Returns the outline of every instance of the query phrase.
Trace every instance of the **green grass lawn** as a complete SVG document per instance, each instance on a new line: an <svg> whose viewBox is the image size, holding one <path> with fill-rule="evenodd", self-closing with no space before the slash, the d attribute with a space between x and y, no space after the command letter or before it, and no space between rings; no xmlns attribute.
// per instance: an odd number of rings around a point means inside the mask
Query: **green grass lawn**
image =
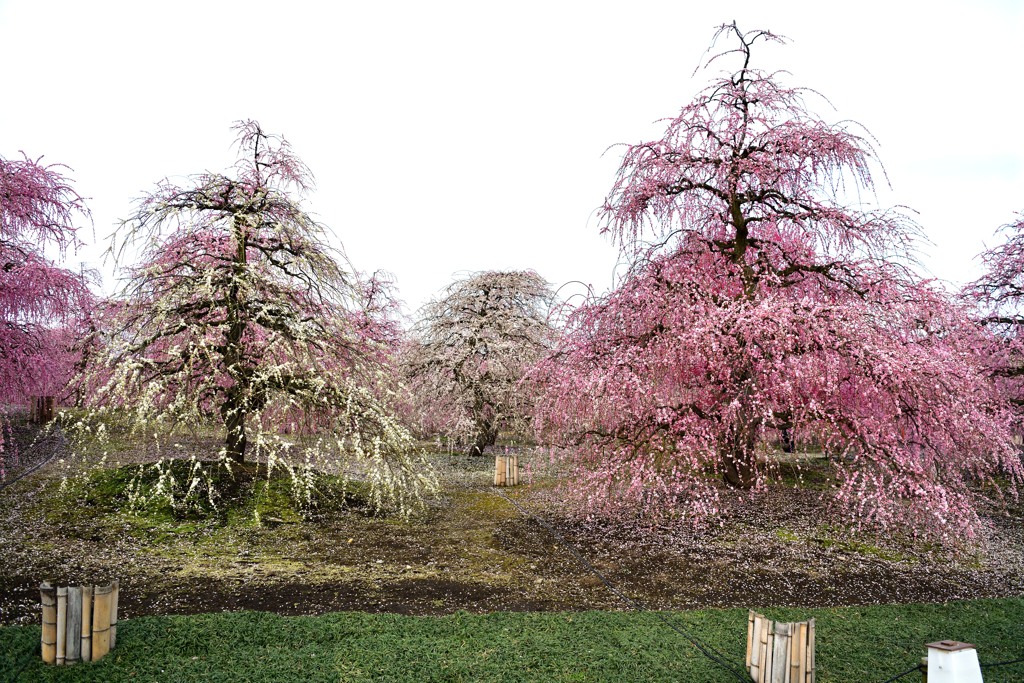
<svg viewBox="0 0 1024 683"><path fill-rule="evenodd" d="M117 648L100 662L59 668L44 666L38 659L39 626L0 628L0 681L163 681L335 681L735 681L652 614L612 612L456 614L438 618L341 612L317 617L283 617L266 613L242 613L136 618L119 624ZM924 653L922 644L947 637L977 644L981 663L1024 657L1024 597L924 605L767 610L768 615L779 620L817 618L818 681L878 682L914 664ZM742 665L746 634L746 610L730 609L668 613L668 618ZM1024 680L1024 663L985 671L986 683ZM29 664L11 680L26 657Z"/></svg>

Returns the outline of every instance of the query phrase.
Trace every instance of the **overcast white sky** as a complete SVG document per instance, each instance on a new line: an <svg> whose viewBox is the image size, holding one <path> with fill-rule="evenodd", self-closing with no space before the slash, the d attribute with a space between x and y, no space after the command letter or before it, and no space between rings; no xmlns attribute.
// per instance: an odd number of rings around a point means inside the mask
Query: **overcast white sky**
<svg viewBox="0 0 1024 683"><path fill-rule="evenodd" d="M481 2L240 2L216 1L136 2L0 0L0 43L4 64L0 99L0 154L10 159L21 151L72 167L71 177L93 211L96 240L72 260L99 265L106 238L136 199L162 178L227 168L233 161L231 122L250 117L287 138L317 178L307 206L338 235L356 268L391 271L411 312L464 270L533 268L555 285L578 279L604 291L611 283L617 253L598 232L593 215L612 183L620 154L609 145L659 137L662 127L652 121L675 114L713 74L694 71L719 23L737 20L741 28L767 28L792 40L788 46L759 48L754 66L790 71L788 83L817 89L832 101L814 108L829 121L856 119L874 135L893 188L880 199L913 207L932 244L922 246L922 261L934 276L960 283L978 274L973 257L1024 205L1024 155L1020 47L1024 42L1024 2L1016 0L809 2ZM108 267L105 288L114 284Z"/></svg>

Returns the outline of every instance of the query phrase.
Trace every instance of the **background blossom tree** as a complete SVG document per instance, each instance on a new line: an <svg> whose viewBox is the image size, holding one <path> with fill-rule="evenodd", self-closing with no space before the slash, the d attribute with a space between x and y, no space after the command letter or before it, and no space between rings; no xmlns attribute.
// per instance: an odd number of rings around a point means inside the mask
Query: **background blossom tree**
<svg viewBox="0 0 1024 683"><path fill-rule="evenodd" d="M89 216L86 205L57 165L44 165L25 156L20 160L10 160L0 157L0 407L15 403L22 404L31 395L60 393L68 381L73 361L69 348L68 329L74 329L93 301L85 274L60 267L46 252L62 257L80 245L75 218ZM3 472L4 430L0 429L0 476Z"/></svg>
<svg viewBox="0 0 1024 683"><path fill-rule="evenodd" d="M533 394L521 381L526 373L553 345L554 331L548 320L548 311L554 296L546 281L533 271L489 271L470 275L449 285L440 297L424 306L414 327L406 358L406 373L410 377L424 429L471 441L470 454L481 455L486 447L494 445L501 430L525 432L533 412Z"/></svg>
<svg viewBox="0 0 1024 683"><path fill-rule="evenodd" d="M986 251L980 256L985 272L983 276L965 288L966 298L977 307L978 321L993 333L990 351L991 371L996 382L1006 397L1016 408L1018 418L1015 426L1019 434L1024 432L1024 325L1024 213L1015 220L1001 228L1005 239L1002 244Z"/></svg>
<svg viewBox="0 0 1024 683"><path fill-rule="evenodd" d="M99 331L101 340L90 378L99 389L94 400L102 406L130 411L138 425L199 424L212 419L224 425L224 458L242 463L250 451L273 460L290 446L279 434L303 429L315 439L305 450L306 458L358 459L366 466L377 504L401 504L426 484L409 435L391 413L391 356L398 338L389 283L380 277L366 278L340 264L339 255L327 246L325 229L305 212L295 195L311 189L311 174L282 138L265 133L256 122L237 123L239 156L233 176L205 172L183 187L166 181L139 203L136 213L123 223L117 253L136 245L143 247L140 263L129 268L126 288L106 307L109 325Z"/></svg>
<svg viewBox="0 0 1024 683"><path fill-rule="evenodd" d="M739 45L708 60L739 59L740 69L715 81L669 122L662 139L628 146L603 213L603 230L614 238L632 266L615 291L576 310L562 345L545 367L546 393L538 419L541 429L564 440L583 467L577 484L593 510L618 510L625 505L707 520L720 510L719 491L709 475L717 475L733 488L762 486L773 460L768 444L785 430L803 443L817 443L831 456L840 482L836 498L858 519L883 524L900 521L943 533L952 529L971 532L977 523L970 483L1004 471L1019 480L1020 464L1013 455L1003 413L976 352L979 337L963 312L940 291L917 279L908 266L918 226L898 212L873 210L851 199L872 188L872 145L849 124L830 125L805 108L806 91L782 86L779 76L751 68L751 47L760 41L783 42L766 30L743 33L733 23L718 31Z"/></svg>

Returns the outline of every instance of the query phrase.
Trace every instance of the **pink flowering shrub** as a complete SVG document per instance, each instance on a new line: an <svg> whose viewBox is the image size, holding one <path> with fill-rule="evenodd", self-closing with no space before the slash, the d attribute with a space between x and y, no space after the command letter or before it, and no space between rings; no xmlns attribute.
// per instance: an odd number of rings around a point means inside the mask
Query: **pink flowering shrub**
<svg viewBox="0 0 1024 683"><path fill-rule="evenodd" d="M1002 244L986 251L980 257L986 273L964 289L965 299L974 306L977 319L991 334L990 343L986 348L988 365L994 381L1014 410L1015 418L1014 427L1017 438L1024 436L1024 333L1024 228L1024 213L1018 219L1004 226L1000 232L1006 237Z"/></svg>
<svg viewBox="0 0 1024 683"><path fill-rule="evenodd" d="M574 486L588 512L622 515L625 509L707 523L721 510L717 478L734 488L760 488L775 459L770 443L785 433L825 451L837 473L836 503L857 521L881 526L906 525L937 534L973 534L978 524L974 484L1007 474L1015 484L1023 473L1012 447L1006 406L985 373L982 333L940 289L918 279L907 265L918 226L897 211L877 211L849 200L872 187L870 143L846 125L828 125L804 107L805 91L782 86L779 76L750 68L751 47L760 40L781 41L768 31L741 32L734 24L718 32L738 41L738 47L713 57L742 59L741 69L718 79L668 123L662 139L628 146L603 214L604 227L633 265L614 291L573 311L563 342L537 373L546 390L535 423L581 465Z"/></svg>

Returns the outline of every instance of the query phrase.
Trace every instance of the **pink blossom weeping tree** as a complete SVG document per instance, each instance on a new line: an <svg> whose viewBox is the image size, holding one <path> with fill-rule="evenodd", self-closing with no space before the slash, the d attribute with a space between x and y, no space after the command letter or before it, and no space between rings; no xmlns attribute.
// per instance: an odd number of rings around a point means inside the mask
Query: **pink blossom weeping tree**
<svg viewBox="0 0 1024 683"><path fill-rule="evenodd" d="M718 31L738 44L707 62L738 58L740 69L715 81L668 123L663 138L627 147L617 178L603 210L604 231L613 236L631 267L614 291L573 311L561 347L541 369L546 391L537 416L539 428L564 444L582 466L576 484L590 511L619 512L624 506L706 522L721 510L716 478L739 490L763 486L773 460L772 440L821 444L838 473L837 501L859 520L883 525L903 521L937 532L973 531L978 523L970 484L1002 471L1020 479L1001 408L975 351L979 337L963 313L942 292L915 278L908 265L917 225L898 212L873 210L848 199L872 188L870 143L848 124L828 125L805 107L805 91L782 86L779 77L750 67L752 47L760 41L783 42L768 31L741 32L733 23Z"/></svg>
<svg viewBox="0 0 1024 683"><path fill-rule="evenodd" d="M1013 427L1018 435L1024 434L1024 248L1024 212L1016 220L1002 227L1001 232L1005 238L1003 243L982 253L980 257L985 271L982 277L967 286L964 291L966 299L975 306L977 320L991 332L989 351L990 370L994 379L1006 398L1015 409L1016 420Z"/></svg>
<svg viewBox="0 0 1024 683"><path fill-rule="evenodd" d="M511 431L526 439L533 410L533 391L520 380L552 348L555 333L548 314L554 295L546 281L533 271L488 271L471 274L450 284L440 296L421 309L405 354L405 372L416 401L422 430L470 442L469 455L482 455L485 448L495 445L500 431Z"/></svg>
<svg viewBox="0 0 1024 683"><path fill-rule="evenodd" d="M232 175L204 173L183 186L166 181L139 202L135 215L124 221L114 243L118 254L141 244L141 261L128 269L127 285L107 310L112 323L105 331L91 373L99 406L129 412L136 424L150 431L159 426L198 425L211 420L224 426L224 460L241 464L248 456L280 463L283 452L301 450L305 461L339 467L347 462L367 474L373 503L379 507L408 508L432 483L409 435L392 414L392 353L398 339L390 284L379 276L367 278L342 265L341 254L328 247L326 229L305 212L297 197L312 187L311 175L283 138L265 133L255 121L236 123L239 157ZM296 445L295 432L306 433Z"/></svg>
<svg viewBox="0 0 1024 683"><path fill-rule="evenodd" d="M80 245L75 218L90 216L86 205L57 165L45 165L24 155L19 161L0 158L0 413L5 413L9 404L23 404L29 396L61 394L68 381L73 360L68 347L68 330L75 328L91 306L92 300L85 275L60 267L46 252L62 257ZM5 428L0 428L0 480L4 473Z"/></svg>

